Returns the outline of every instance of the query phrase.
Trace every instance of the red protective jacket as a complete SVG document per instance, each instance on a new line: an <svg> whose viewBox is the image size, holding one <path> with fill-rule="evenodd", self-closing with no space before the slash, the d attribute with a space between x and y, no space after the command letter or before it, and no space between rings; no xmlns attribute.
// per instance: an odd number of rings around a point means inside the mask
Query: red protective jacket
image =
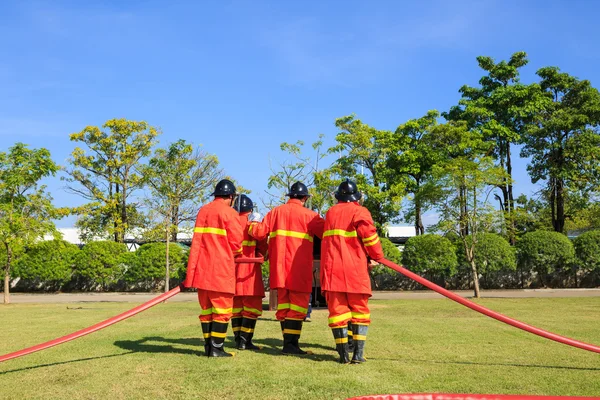
<svg viewBox="0 0 600 400"><path fill-rule="evenodd" d="M283 288L294 291L310 293L312 288L313 248L313 236L322 237L324 221L317 213L304 207L301 201L296 199L290 199L286 204L276 207L267 214L261 223L254 222L250 225L249 234L258 240L269 238L270 288Z"/></svg>
<svg viewBox="0 0 600 400"><path fill-rule="evenodd" d="M371 294L371 287L367 264L367 254L372 259L376 260L385 257L373 220L369 211L355 202L346 203L340 202L329 209L325 218L325 225L321 247L321 266L320 275L322 291L329 291L366 294Z"/></svg>
<svg viewBox="0 0 600 400"><path fill-rule="evenodd" d="M263 297L265 293L262 277L261 263L241 263L236 265L236 283L235 296L258 296ZM249 212L239 214L240 221L244 229L244 235L242 245L242 252L243 256L248 257L265 256L267 251L267 245L266 240L258 241L248 234L249 224L248 218Z"/></svg>
<svg viewBox="0 0 600 400"><path fill-rule="evenodd" d="M243 226L240 221L239 215L234 209L227 205L223 199L218 198L207 204L200 209L197 216L189 257L186 278L183 286L213 291L235 294L236 280L235 272L234 255L241 255L242 251Z"/></svg>

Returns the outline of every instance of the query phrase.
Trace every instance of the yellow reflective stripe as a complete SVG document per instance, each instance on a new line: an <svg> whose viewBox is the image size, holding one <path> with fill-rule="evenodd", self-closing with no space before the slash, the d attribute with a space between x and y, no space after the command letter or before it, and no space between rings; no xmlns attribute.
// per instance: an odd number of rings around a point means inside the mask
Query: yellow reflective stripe
<svg viewBox="0 0 600 400"><path fill-rule="evenodd" d="M304 318L291 318L287 317L284 319L289 320L300 321L304 321Z"/></svg>
<svg viewBox="0 0 600 400"><path fill-rule="evenodd" d="M226 338L226 331L225 333L215 332L211 332L211 334L213 337L222 338Z"/></svg>
<svg viewBox="0 0 600 400"><path fill-rule="evenodd" d="M301 330L284 329L283 332L285 334L292 334L299 335L301 334Z"/></svg>
<svg viewBox="0 0 600 400"><path fill-rule="evenodd" d="M359 319L370 319L370 314L364 314L353 312L351 312L353 320L354 318Z"/></svg>
<svg viewBox="0 0 600 400"><path fill-rule="evenodd" d="M363 245L366 247L372 246L378 243L379 241L379 237L376 238L376 239L372 241L367 243L368 242L363 242Z"/></svg>
<svg viewBox="0 0 600 400"><path fill-rule="evenodd" d="M366 339L366 335L354 335L353 338L356 341L365 341Z"/></svg>
<svg viewBox="0 0 600 400"><path fill-rule="evenodd" d="M362 238L363 243L364 242L368 242L372 240L373 240L378 237L377 233L375 233L375 234L371 236L366 238Z"/></svg>
<svg viewBox="0 0 600 400"><path fill-rule="evenodd" d="M241 248L238 249L233 251L233 253L242 253L243 249Z"/></svg>
<svg viewBox="0 0 600 400"><path fill-rule="evenodd" d="M370 323L354 322L352 322L352 325L358 325L369 326L370 324Z"/></svg>
<svg viewBox="0 0 600 400"><path fill-rule="evenodd" d="M227 233L225 229L216 228L208 227L196 227L194 230L195 233L206 233L227 236Z"/></svg>
<svg viewBox="0 0 600 400"><path fill-rule="evenodd" d="M234 332L237 332L241 330L241 327L236 327L232 328L233 333Z"/></svg>
<svg viewBox="0 0 600 400"><path fill-rule="evenodd" d="M212 308L208 308L210 309L202 309L201 311L201 315L208 315L212 314Z"/></svg>
<svg viewBox="0 0 600 400"><path fill-rule="evenodd" d="M252 333L254 332L254 329L253 328L241 327L241 331L243 332Z"/></svg>
<svg viewBox="0 0 600 400"><path fill-rule="evenodd" d="M232 313L236 314L242 312L243 310L243 308L233 308L232 311Z"/></svg>
<svg viewBox="0 0 600 400"><path fill-rule="evenodd" d="M306 233L293 231L283 230L278 230L271 232L269 236L272 238L278 236L282 236L293 237L303 239L305 239L311 242L313 242L313 240L312 236Z"/></svg>
<svg viewBox="0 0 600 400"><path fill-rule="evenodd" d="M211 337L211 333L204 333L203 336L206 340L207 339Z"/></svg>
<svg viewBox="0 0 600 400"><path fill-rule="evenodd" d="M346 343L348 342L348 338L346 337L344 338L336 338L335 341L336 344L341 344Z"/></svg>
<svg viewBox="0 0 600 400"><path fill-rule="evenodd" d="M348 330L348 337L352 337L353 336L353 332L350 330Z"/></svg>
<svg viewBox="0 0 600 400"><path fill-rule="evenodd" d="M280 303L282 304L278 304L277 309L277 310L288 309L290 308L290 303Z"/></svg>
<svg viewBox="0 0 600 400"><path fill-rule="evenodd" d="M328 230L323 233L323 237L334 236L355 237L357 237L357 232L355 231L347 231L340 229L334 229L332 230Z"/></svg>
<svg viewBox="0 0 600 400"><path fill-rule="evenodd" d="M255 241L243 241L242 244L242 246L256 246L257 242Z"/></svg>
<svg viewBox="0 0 600 400"><path fill-rule="evenodd" d="M258 310L253 308L244 306L244 311L250 312L252 313L261 315L262 314L262 310Z"/></svg>
<svg viewBox="0 0 600 400"><path fill-rule="evenodd" d="M307 314L308 310L309 309L301 307L294 304L290 304L290 309L299 312Z"/></svg>
<svg viewBox="0 0 600 400"><path fill-rule="evenodd" d="M329 318L328 320L329 324L331 324L339 322L346 320L348 320L352 318L352 316L351 312L347 312L347 313L333 317Z"/></svg>
<svg viewBox="0 0 600 400"><path fill-rule="evenodd" d="M219 314L227 314L232 313L232 308L217 308L213 307L212 309L212 313Z"/></svg>

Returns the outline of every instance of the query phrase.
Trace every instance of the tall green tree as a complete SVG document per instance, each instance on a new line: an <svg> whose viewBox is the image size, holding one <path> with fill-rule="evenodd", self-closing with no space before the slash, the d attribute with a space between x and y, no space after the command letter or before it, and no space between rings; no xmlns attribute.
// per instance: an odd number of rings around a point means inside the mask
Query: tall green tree
<svg viewBox="0 0 600 400"><path fill-rule="evenodd" d="M383 234L386 225L397 220L401 206L402 194L404 190L395 178L391 183L390 179L394 175L390 172L387 160L396 150L390 147L392 132L376 129L364 123L353 115L337 118L334 125L341 130L336 136L337 145L329 149L330 153L340 156L335 163L335 167L339 169L341 176L354 178L360 189L365 195L364 206L369 209L380 234Z"/></svg>
<svg viewBox="0 0 600 400"><path fill-rule="evenodd" d="M446 159L437 164L434 169L443 190L445 201L438 206L440 213L440 221L437 228L445 232L454 232L460 237L466 259L471 268L474 293L475 297L480 297L479 282L479 273L476 254L477 242L480 233L491 230L497 219L489 198L492 191L505 177L503 170L495 165L490 153L490 149L493 143L485 140L479 131L469 129L465 121L440 125L434 130L438 147L446 150Z"/></svg>
<svg viewBox="0 0 600 400"><path fill-rule="evenodd" d="M391 137L390 148L395 150L388 155L386 172L390 174L386 179L392 187L396 187L398 191L403 191L412 201L412 206L405 214L406 222L413 221L416 235L423 235L425 231L421 216L439 200L439 194L433 173L433 168L441 158L440 153L432 144L431 130L438 125L437 120L440 116L437 111L433 110L418 119L410 120L399 126Z"/></svg>
<svg viewBox="0 0 600 400"><path fill-rule="evenodd" d="M492 150L492 154L496 162L505 172L505 178L497 186L501 192L501 208L504 212L507 236L513 245L515 241L515 209L512 177L513 173L512 146L521 142L523 133L532 117L544 105L543 96L537 84L527 85L521 83L519 79L520 69L528 63L527 54L523 52L515 52L508 61L495 62L493 58L484 56L477 57L478 64L487 74L481 78L479 82L481 86L477 88L464 85L460 90L462 96L458 106L451 108L450 112L444 114L446 118L457 121L462 120L469 122L470 128L475 129L482 133L485 139L493 141L495 145Z"/></svg>
<svg viewBox="0 0 600 400"><path fill-rule="evenodd" d="M66 170L69 176L66 180L70 183L67 188L71 193L78 194L90 202L78 210L80 215L77 224L87 237L100 236L112 236L115 242L123 242L126 232L135 226L139 208L137 204L130 202L132 194L144 184L143 176L137 172L143 158L149 156L160 132L145 122L140 122L123 119L113 119L106 122L102 127L89 126L80 132L69 135L72 141L85 144L89 150L78 147L74 149L70 160L71 167Z"/></svg>
<svg viewBox="0 0 600 400"><path fill-rule="evenodd" d="M6 152L0 152L0 243L4 248L6 257L0 265L4 265L4 303L8 304L10 300L10 284L11 272L16 252L33 243L48 233L57 233L52 220L67 212L52 205L52 198L39 183L42 178L55 175L59 168L52 160L49 152L46 148L30 149L24 143L17 143Z"/></svg>
<svg viewBox="0 0 600 400"><path fill-rule="evenodd" d="M300 140L294 143L283 142L280 146L281 151L286 154L287 159L277 165L270 164L271 174L268 179L267 188L267 199L263 202L266 207L271 208L285 201L285 195L293 183L300 181L307 185L311 197L306 205L321 215L332 205L333 199L332 194L338 184L337 177L337 170L330 166L325 166L328 153L323 150L324 135L320 134L317 140L310 145L310 149L306 149L304 141Z"/></svg>
<svg viewBox="0 0 600 400"><path fill-rule="evenodd" d="M532 124L528 125L523 149L521 153L522 157L531 157L531 161L527 167L533 183L544 181L546 186L544 193L550 207L552 226L555 231L565 233L565 220L569 217L565 208L567 196L587 198L600 186L600 135L598 129L600 125L600 94L588 80L580 80L566 73L561 73L558 67L546 67L538 70L537 75L541 78L540 85L546 96L546 100L543 110L536 114Z"/></svg>
<svg viewBox="0 0 600 400"><path fill-rule="evenodd" d="M183 140L179 140L165 149L157 149L147 165L140 166L139 170L150 189L150 196L147 201L151 209L159 218L158 227L163 233L162 238L166 237L165 256L165 292L169 290L170 270L170 240L176 243L180 225L193 220L202 201L208 197L209 191L223 175L223 171L219 167L218 158L214 155L204 152Z"/></svg>

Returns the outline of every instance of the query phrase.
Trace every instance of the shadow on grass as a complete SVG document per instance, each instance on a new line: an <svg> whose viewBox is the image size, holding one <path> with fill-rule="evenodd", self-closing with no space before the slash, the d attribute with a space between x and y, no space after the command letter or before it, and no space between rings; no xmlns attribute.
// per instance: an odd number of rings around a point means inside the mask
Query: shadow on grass
<svg viewBox="0 0 600 400"><path fill-rule="evenodd" d="M368 360L389 361L403 361L411 363L447 364L458 365L466 365L489 366L514 367L534 368L555 369L577 370L586 371L600 371L600 368L576 367L562 366L550 365L528 364L506 363L496 363L492 362L488 363L484 362L456 361L443 361L437 360L415 359L407 359L399 358L395 359L372 357L368 357L367 353Z"/></svg>
<svg viewBox="0 0 600 400"><path fill-rule="evenodd" d="M197 356L204 355L203 340L199 338L168 339L154 336L152 337L146 337L135 341L129 340L115 341L114 345L126 350L133 352L158 353L169 353L193 355L199 355ZM184 345L197 347L198 350L173 346L174 345ZM160 344L147 343L149 342L159 342Z"/></svg>
<svg viewBox="0 0 600 400"><path fill-rule="evenodd" d="M283 344L282 339L253 339L253 343L263 346L261 350L257 353L268 355L277 356L296 357L320 362L323 361L337 361L338 358L332 354L318 354L296 355L284 355L281 351ZM318 348L333 351L332 347L328 347L317 344L309 343L302 343L301 340L300 345L303 350L309 350L312 348Z"/></svg>
<svg viewBox="0 0 600 400"><path fill-rule="evenodd" d="M55 366L68 364L80 362L93 360L109 358L127 355L134 353L134 351L129 351L127 352L121 353L103 356L91 357L85 358L66 361L52 363L33 366L10 370L0 372L0 375L4 375L10 373L36 369L41 368Z"/></svg>

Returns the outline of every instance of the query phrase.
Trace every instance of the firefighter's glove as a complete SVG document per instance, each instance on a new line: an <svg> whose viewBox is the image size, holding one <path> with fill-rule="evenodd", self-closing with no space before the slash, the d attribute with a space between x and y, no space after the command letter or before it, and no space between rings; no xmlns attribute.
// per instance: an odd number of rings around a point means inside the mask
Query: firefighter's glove
<svg viewBox="0 0 600 400"><path fill-rule="evenodd" d="M260 222L262 218L261 214L257 212L253 212L249 215L248 219L249 221L254 222Z"/></svg>

